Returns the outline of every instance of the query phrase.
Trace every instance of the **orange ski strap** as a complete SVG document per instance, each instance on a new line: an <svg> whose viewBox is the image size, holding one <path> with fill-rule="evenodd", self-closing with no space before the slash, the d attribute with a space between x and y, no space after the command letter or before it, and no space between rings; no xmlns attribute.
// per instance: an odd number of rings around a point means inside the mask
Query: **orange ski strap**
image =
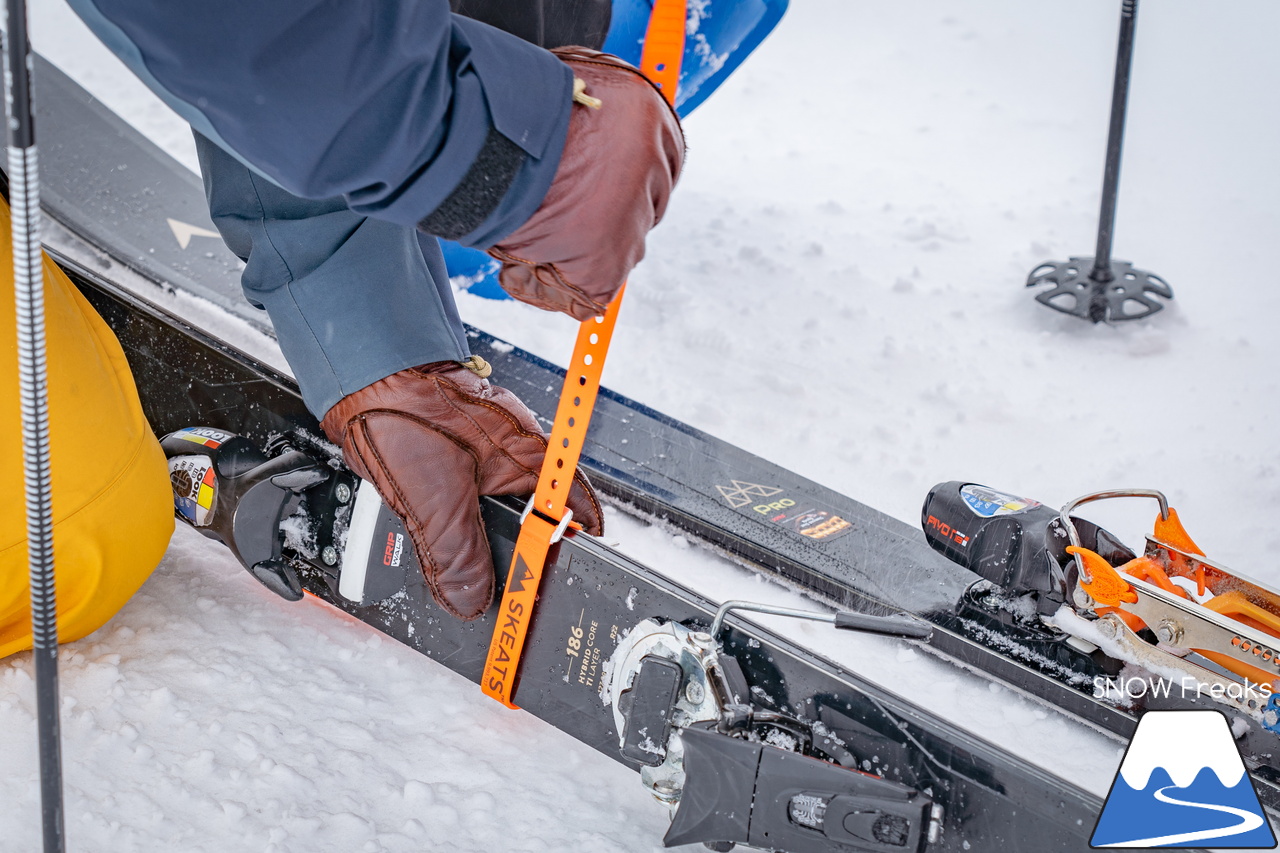
<svg viewBox="0 0 1280 853"><path fill-rule="evenodd" d="M625 290L625 283L602 316L581 323L573 355L565 380L536 490L525 510L481 681L482 692L511 707L518 669L549 552L572 524L572 513L567 510L566 501L585 440L614 326ZM684 47L687 0L655 0L642 52L641 71L657 85L668 102L674 104Z"/></svg>
<svg viewBox="0 0 1280 853"><path fill-rule="evenodd" d="M600 378L625 286L601 316L581 323L572 361L567 371L538 484L524 513L481 682L483 692L512 708L516 707L510 699L548 553L572 522L572 514L565 505L585 439L589 421L600 386Z"/></svg>
<svg viewBox="0 0 1280 853"><path fill-rule="evenodd" d="M687 13L687 0L655 0L648 25L641 55L640 69L660 90L666 99L674 106L684 51Z"/></svg>

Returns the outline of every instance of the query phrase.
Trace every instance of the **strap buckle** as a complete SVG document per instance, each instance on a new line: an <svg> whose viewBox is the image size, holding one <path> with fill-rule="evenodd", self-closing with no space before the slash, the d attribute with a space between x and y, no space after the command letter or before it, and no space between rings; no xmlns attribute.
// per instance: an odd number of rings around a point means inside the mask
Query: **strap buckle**
<svg viewBox="0 0 1280 853"><path fill-rule="evenodd" d="M549 540L549 544L554 544L562 539L572 520L573 511L566 506L564 516L557 524ZM534 510L535 495L531 495L520 516L520 521L522 526L527 518ZM550 519L539 511L537 516L548 523L554 523L554 519Z"/></svg>

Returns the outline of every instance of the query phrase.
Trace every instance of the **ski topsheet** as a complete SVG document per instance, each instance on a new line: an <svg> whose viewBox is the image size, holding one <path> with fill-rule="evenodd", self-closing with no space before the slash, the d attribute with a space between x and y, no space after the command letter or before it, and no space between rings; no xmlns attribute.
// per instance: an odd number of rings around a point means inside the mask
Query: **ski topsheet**
<svg viewBox="0 0 1280 853"><path fill-rule="evenodd" d="M1085 851L1100 800L878 686L742 618L730 617L718 652L740 724L749 737L727 737L698 722L696 710L712 687L691 689L684 658L662 656L662 642L676 644L711 625L717 605L584 535L563 540L550 559L513 699L516 705L636 770L657 796L668 792L655 759L665 759L671 720L683 724L682 801L667 839L673 843L737 841L784 851L964 851L982 843L999 850ZM176 470L205 485L209 468L226 475L211 506L230 508L227 524L247 526L233 551L248 565L281 546L256 534L278 530L279 513L263 512L262 491L283 474L321 519L310 530L300 577L304 589L473 680L479 679L495 624L510 616L493 609L480 620L464 624L434 604L402 529L349 474L329 463L315 423L290 380L114 286L102 277L71 264L71 275L102 316L123 337L134 372L145 379L144 406L159 432L202 423L165 440ZM482 509L501 585L519 532L520 501L484 497ZM861 832L851 816L835 827L801 831L795 812L824 790L829 813L871 816ZM332 531L347 524L346 556L331 570L324 549L338 543ZM615 685L630 649L637 664L631 683ZM200 527L211 522L198 503L183 514ZM241 436L277 446L270 459ZM343 563L361 567L355 582L341 576ZM751 814L739 828L724 817ZM286 598L288 589L254 573ZM742 772L748 778L745 793L735 798ZM230 525L214 530L226 542L232 535ZM834 782L811 774L839 772Z"/></svg>
<svg viewBox="0 0 1280 853"><path fill-rule="evenodd" d="M642 513L678 527L750 565L782 577L845 606L864 610L912 613L936 625L930 648L1057 706L1106 731L1127 737L1134 727L1133 715L1093 696L1093 678L1110 673L1098 660L1045 631L1007 640L1002 626L972 600L979 576L934 552L917 529L607 390L601 392L582 462L602 492ZM87 268L109 262L101 252L152 282L199 296L269 333L266 317L240 296L239 263L218 240L206 213L200 181L42 59L37 62L47 211L73 235L65 252ZM123 301L98 305L127 346L167 372L135 368L158 432L194 424L167 419L167 413L218 414L222 428L263 439L272 432L312 423L293 394L291 381L266 369L232 380L202 354L208 349L227 351L217 340L198 337L162 344L137 306ZM503 382L525 400L547 427L563 372L546 362L470 329L472 350L493 363ZM1254 731L1241 744L1269 809L1280 803L1269 758L1275 737ZM182 322L168 317L160 324L171 329Z"/></svg>

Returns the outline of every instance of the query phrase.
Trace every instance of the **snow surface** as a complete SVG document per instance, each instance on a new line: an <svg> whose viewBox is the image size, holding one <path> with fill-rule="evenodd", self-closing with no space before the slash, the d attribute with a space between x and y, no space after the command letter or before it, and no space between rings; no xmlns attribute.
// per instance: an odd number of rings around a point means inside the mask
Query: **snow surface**
<svg viewBox="0 0 1280 853"><path fill-rule="evenodd" d="M499 851L649 851L667 828L663 809L640 794L635 775L529 715L513 713L481 695L474 684L353 619L308 599L290 607L248 577L230 555L187 528L180 528L162 567L111 624L61 654L68 849L79 851ZM29 654L0 661L0 851L39 850L34 709Z"/></svg>
<svg viewBox="0 0 1280 853"><path fill-rule="evenodd" d="M1280 61L1272 43L1280 8L1271 0L1167 1L1141 8L1115 253L1169 279L1178 300L1151 321L1097 328L1037 306L1021 283L1038 262L1093 253L1118 8L1112 0L867 3L797 0L775 34L687 124L691 155L680 187L630 287L605 379L610 387L912 523L934 482L969 478L1057 505L1087 491L1129 485L1163 488L1209 554L1266 582L1280 583L1280 568L1263 561L1280 543L1272 517L1280 495L1276 438L1279 286L1267 249L1278 230L1280 120L1272 106ZM69 849L138 850L658 850L666 819L628 771L529 716L505 711L452 673L318 603L284 604L243 573L225 551L181 529L157 574L109 626L62 652ZM1118 744L1052 711L897 642L764 617L760 620L1102 796L1122 755ZM194 155L186 128L92 39L60 0L32 0L36 48L193 169ZM0 661L0 851L36 849L38 821L30 655ZM609 510L607 540L714 598L756 598L797 607L806 601L659 530ZM563 364L571 348L573 321L462 294L463 317L498 336ZM1143 507L1090 515L1135 537L1153 514Z"/></svg>

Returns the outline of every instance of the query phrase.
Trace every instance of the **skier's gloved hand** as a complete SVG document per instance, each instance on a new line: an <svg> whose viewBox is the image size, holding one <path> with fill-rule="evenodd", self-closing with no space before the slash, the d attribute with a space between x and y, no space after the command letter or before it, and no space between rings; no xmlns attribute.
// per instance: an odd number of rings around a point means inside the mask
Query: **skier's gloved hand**
<svg viewBox="0 0 1280 853"><path fill-rule="evenodd" d="M547 442L532 413L512 392L492 384L458 362L439 362L398 372L340 400L321 421L326 435L342 448L345 461L354 472L374 485L389 507L403 519L416 548L430 591L444 609L464 620L476 619L488 609L495 592L494 567L478 506L479 495L527 495L534 491ZM577 471L567 504L588 534L602 533L602 516L596 495L582 471Z"/></svg>
<svg viewBox="0 0 1280 853"><path fill-rule="evenodd" d="M678 118L654 85L637 70L616 57L581 47L566 47L552 51L571 67L577 81L585 82L585 97L576 97L561 162L541 206L526 223L489 250L502 264L499 283L515 298L544 309L563 312L582 321L601 314L644 254L644 236L660 221L683 164L685 144Z"/></svg>

